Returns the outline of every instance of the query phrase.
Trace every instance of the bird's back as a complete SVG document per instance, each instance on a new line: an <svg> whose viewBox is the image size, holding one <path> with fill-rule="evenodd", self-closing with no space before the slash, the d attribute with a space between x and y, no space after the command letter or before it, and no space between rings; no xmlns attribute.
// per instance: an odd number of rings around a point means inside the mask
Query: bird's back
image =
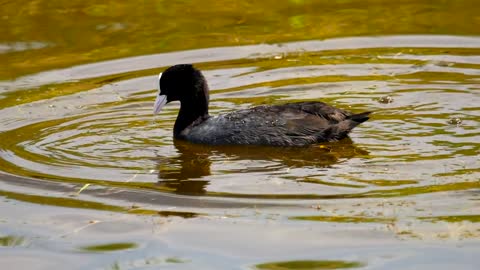
<svg viewBox="0 0 480 270"><path fill-rule="evenodd" d="M353 115L346 111L332 107L322 102L300 102L281 105L262 106L241 110L218 116L209 118L199 123L194 123L185 129L179 134L179 138L196 143L219 145L262 145L285 146L303 146L326 141L337 141L347 136L351 129L368 119L368 113Z"/></svg>

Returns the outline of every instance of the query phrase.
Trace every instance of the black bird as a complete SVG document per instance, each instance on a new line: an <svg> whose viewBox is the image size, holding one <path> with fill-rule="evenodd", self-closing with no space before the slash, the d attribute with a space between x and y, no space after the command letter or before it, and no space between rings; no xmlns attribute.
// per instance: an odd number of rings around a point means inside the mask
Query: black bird
<svg viewBox="0 0 480 270"><path fill-rule="evenodd" d="M370 112L355 114L336 108L322 102L301 102L267 106L259 106L248 109L238 110L230 113L212 117L208 114L209 94L209 89L205 78L201 72L190 64L181 64L170 67L159 75L159 92L154 107L154 114L158 113L166 103L173 101L181 101L180 110L174 126L174 138L186 140L195 143L213 145L259 145L282 146L305 146L317 143L335 141L345 138L353 128L369 119Z"/></svg>

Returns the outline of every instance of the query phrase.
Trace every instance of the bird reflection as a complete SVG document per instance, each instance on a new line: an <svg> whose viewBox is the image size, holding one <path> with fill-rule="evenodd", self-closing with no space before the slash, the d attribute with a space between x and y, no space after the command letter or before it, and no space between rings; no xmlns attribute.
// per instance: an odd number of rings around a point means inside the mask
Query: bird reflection
<svg viewBox="0 0 480 270"><path fill-rule="evenodd" d="M233 162L238 161L269 161L280 163L281 166L291 168L327 168L353 157L361 155L367 155L368 152L355 146L349 137L338 142L325 143L302 148L296 147L287 148L283 147L243 146L214 146L193 144L182 140L174 140L174 145L180 155L173 157L160 157L158 161L158 176L159 180L158 184L172 190L177 194L194 195L202 195L206 193L206 186L210 183L206 178L212 174L211 169L212 161L221 163L223 161ZM262 171L266 173L271 172L278 172L278 166L274 167L265 167ZM228 173L249 172L248 168L242 169L234 169L221 173ZM255 167L256 173L260 170Z"/></svg>

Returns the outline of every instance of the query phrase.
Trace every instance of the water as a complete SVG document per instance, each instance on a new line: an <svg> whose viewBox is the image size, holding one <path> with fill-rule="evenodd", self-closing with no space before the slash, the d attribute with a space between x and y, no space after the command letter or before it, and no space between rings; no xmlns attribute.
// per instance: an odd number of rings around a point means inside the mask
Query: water
<svg viewBox="0 0 480 270"><path fill-rule="evenodd" d="M10 19L16 4L5 4L2 20L11 27L0 33L6 41L0 48L0 58L9 64L0 71L0 197L0 261L3 266L24 269L128 269L342 269L346 268L391 269L477 269L480 232L480 152L480 47L478 7L467 1L432 3L418 1L393 7L369 0L366 8L362 1L311 2L293 1L265 10L265 29L255 20L262 5L235 4L199 6L192 17L178 19L180 32L168 32L177 27L166 10L193 10L189 3L159 4L152 12L145 3L123 17L130 7L116 3L108 14L101 5L55 5L52 10L38 11L44 2L33 2L22 9L21 16L36 16L51 25L51 13L58 14L56 30L71 28L76 35L62 34L50 37L27 19L22 25ZM278 104L294 101L321 100L352 112L374 111L372 118L351 132L351 139L299 149L259 147L209 147L172 140L172 131L179 104L168 104L159 116L151 115L158 73L171 64L190 62L203 70L211 89L211 115L262 104ZM369 11L372 25L382 22L384 28L352 27L364 18ZM217 14L200 33L195 23L207 14ZM171 19L153 28L159 14ZM78 16L78 26L72 27L70 16ZM141 18L141 10L152 17L152 22ZM81 42L69 47L72 40Z"/></svg>

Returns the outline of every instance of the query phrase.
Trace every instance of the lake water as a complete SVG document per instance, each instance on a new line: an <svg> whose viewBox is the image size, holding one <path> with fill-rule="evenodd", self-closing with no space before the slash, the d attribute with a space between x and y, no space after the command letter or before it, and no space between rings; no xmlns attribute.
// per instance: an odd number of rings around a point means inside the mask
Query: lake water
<svg viewBox="0 0 480 270"><path fill-rule="evenodd" d="M475 1L318 1L293 0L280 2L146 1L135 3L80 1L0 2L0 265L6 269L374 269L478 269L480 262L480 46L480 5ZM319 100L353 112L373 111L371 119L353 130L350 139L304 148L235 147L210 147L172 140L172 131L180 104L170 103L159 116L152 116L158 73L177 63L192 63L204 72L211 90L210 112L214 115L257 105Z"/></svg>

